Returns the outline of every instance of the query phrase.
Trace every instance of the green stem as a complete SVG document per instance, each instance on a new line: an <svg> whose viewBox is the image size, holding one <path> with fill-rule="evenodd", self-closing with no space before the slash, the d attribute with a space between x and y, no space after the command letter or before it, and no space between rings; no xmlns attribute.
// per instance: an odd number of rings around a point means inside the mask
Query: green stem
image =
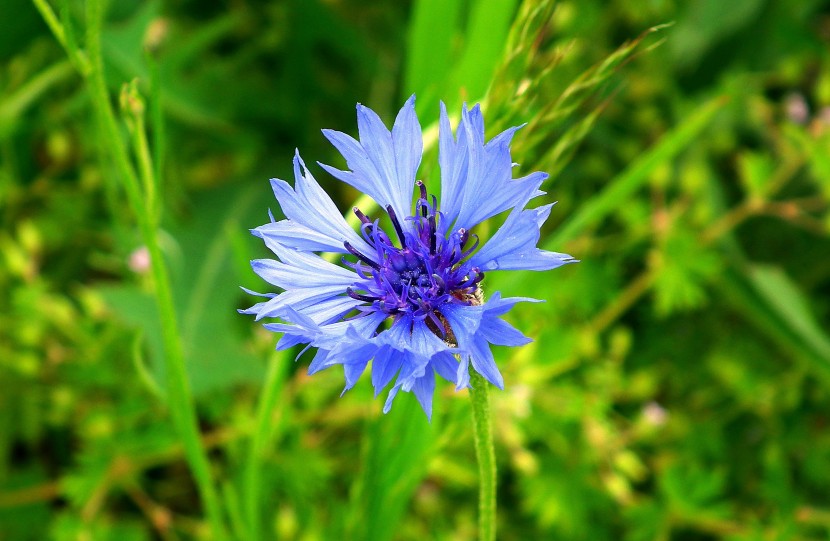
<svg viewBox="0 0 830 541"><path fill-rule="evenodd" d="M261 531L261 468L265 450L272 439L273 433L271 428L272 416L278 398L280 397L284 382L291 364L283 353L278 352L271 357L261 397L258 404L255 428L249 450L249 454L246 465L244 484L244 494L245 510L247 514L249 541L258 541L262 538Z"/></svg>
<svg viewBox="0 0 830 541"><path fill-rule="evenodd" d="M66 38L63 26L51 7L47 0L33 0L33 3L40 13L45 22L62 47L66 48L67 46Z"/></svg>
<svg viewBox="0 0 830 541"><path fill-rule="evenodd" d="M156 229L158 225L159 217L156 207L158 199L156 192L156 187L157 177L154 176L155 172L150 154L149 145L146 133L146 127L142 102L141 107L141 111L135 113L133 118L134 122L134 129L132 134L133 144L133 152L138 163L140 176L142 182L144 193L144 212L152 228Z"/></svg>
<svg viewBox="0 0 830 541"><path fill-rule="evenodd" d="M162 105L161 88L159 68L158 62L154 54L148 51L145 56L149 71L150 107L150 119L152 127L152 144L153 154L152 161L154 168L153 175L157 183L162 178L164 153L166 147L165 128Z"/></svg>
<svg viewBox="0 0 830 541"><path fill-rule="evenodd" d="M494 541L496 537L496 468L490 408L488 382L480 375L473 370L470 381L471 385L470 394L472 402L472 408L476 454L479 466L479 541Z"/></svg>

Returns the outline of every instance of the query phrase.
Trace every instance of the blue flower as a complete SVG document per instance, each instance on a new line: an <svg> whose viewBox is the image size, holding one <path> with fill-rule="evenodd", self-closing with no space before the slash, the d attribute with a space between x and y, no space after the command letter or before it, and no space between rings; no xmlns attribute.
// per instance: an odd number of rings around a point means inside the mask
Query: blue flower
<svg viewBox="0 0 830 541"><path fill-rule="evenodd" d="M252 260L253 271L283 292L258 294L266 300L240 312L277 320L263 326L282 335L276 347L283 349L302 344L316 348L309 374L336 365L343 366L347 390L354 386L371 361L371 378L376 396L394 380L383 410L387 412L398 391L413 392L430 418L436 374L462 388L469 387L469 367L502 390L505 384L491 353L490 345L519 346L531 341L500 317L517 303L534 299L501 297L497 291L485 302L480 288L486 272L497 270L548 270L576 261L571 256L539 249L540 228L550 213L551 204L527 210L528 201L545 193L538 190L548 175L539 171L514 180L509 144L517 128L508 129L486 143L480 107L463 108L459 125L454 135L445 108L441 103L439 134L440 201L416 175L422 158L423 142L412 96L400 111L390 132L372 109L357 105L359 140L331 129L322 132L345 158L349 171L320 164L331 175L373 198L388 216L389 228L354 207L353 211L361 223L359 234L351 228L296 152L294 159L294 186L280 179L270 180L285 219L271 222L252 230L279 259ZM502 227L482 247L474 231L478 223L510 210ZM341 266L323 259L317 252L343 253Z"/></svg>

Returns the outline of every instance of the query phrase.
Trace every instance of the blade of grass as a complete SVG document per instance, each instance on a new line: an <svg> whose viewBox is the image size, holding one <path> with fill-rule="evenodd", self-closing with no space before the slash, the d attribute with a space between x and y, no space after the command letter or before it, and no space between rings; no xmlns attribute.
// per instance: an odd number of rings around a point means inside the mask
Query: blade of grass
<svg viewBox="0 0 830 541"><path fill-rule="evenodd" d="M501 61L508 34L516 12L517 0L479 0L472 8L465 34L466 40L462 57L456 68L452 91L461 90L465 99L475 101L483 99L492 80L497 64ZM457 97L447 93L448 105L457 105Z"/></svg>
<svg viewBox="0 0 830 541"><path fill-rule="evenodd" d="M262 533L261 470L265 451L274 437L272 426L272 414L281 395L283 387L291 366L288 351L277 351L271 357L257 408L255 427L250 445L244 473L244 503L249 536L249 541L257 541L262 539Z"/></svg>
<svg viewBox="0 0 830 541"><path fill-rule="evenodd" d="M567 163L579 144L590 131L599 116L614 95L615 89L609 89L612 76L637 55L657 47L663 40L654 41L653 36L669 25L661 25L650 28L634 39L624 43L609 55L583 72L575 79L569 82L563 78L558 68L572 46L558 46L550 38L556 5L552 0L544 0L537 3L524 3L509 36L504 58L495 75L487 96L492 133L496 133L510 126L528 123L521 136L515 143L516 153L522 155L538 154L537 167L550 173L550 183ZM556 144L550 144L552 134L556 136Z"/></svg>
<svg viewBox="0 0 830 541"><path fill-rule="evenodd" d="M426 473L429 453L435 437L440 431L436 418L429 424L413 395L400 397L388 415L368 420L363 440L365 446L362 453L360 475L357 485L353 489L351 501L351 515L347 526L350 539L370 541L384 541L396 538L397 529L412 495Z"/></svg>
<svg viewBox="0 0 830 541"><path fill-rule="evenodd" d="M416 107L421 118L428 116L436 110L434 104L441 95L443 90L442 85L451 71L452 62L453 40L456 33L462 6L462 2L458 0L417 0L413 6L407 47L408 55L404 80L404 96L414 93L419 97Z"/></svg>

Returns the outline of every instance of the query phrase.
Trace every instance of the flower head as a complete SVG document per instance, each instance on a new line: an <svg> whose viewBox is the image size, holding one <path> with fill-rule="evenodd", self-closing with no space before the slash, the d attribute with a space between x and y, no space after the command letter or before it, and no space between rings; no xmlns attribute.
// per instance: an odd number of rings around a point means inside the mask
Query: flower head
<svg viewBox="0 0 830 541"><path fill-rule="evenodd" d="M373 110L357 105L359 140L333 130L322 131L345 158L349 171L320 164L329 174L374 198L392 225L386 227L357 208L352 209L360 223L359 233L352 229L296 153L294 159L294 187L279 178L270 181L285 218L253 229L279 259L252 260L253 271L283 292L255 294L268 299L240 312L280 320L264 326L283 335L277 346L280 350L300 344L318 348L309 368L310 374L338 364L344 369L347 390L353 387L371 360L371 379L377 396L394 378L383 412L387 412L398 391L414 392L427 415L431 415L436 373L460 388L468 387L470 366L498 388L504 386L489 345L519 346L531 341L499 317L518 302L535 300L526 298L502 298L497 291L485 303L480 286L487 272L498 270L547 270L576 261L568 255L538 249L539 231L553 205L527 209L528 201L544 193L538 190L547 175L539 171L514 180L509 145L516 128L510 128L485 143L483 119L479 107L464 108L455 135L442 103L439 134L440 198L416 177L423 151L421 131L411 97L400 111L390 132ZM476 225L509 209L509 214L501 228L482 246L475 232ZM323 259L317 252L343 253L340 266Z"/></svg>

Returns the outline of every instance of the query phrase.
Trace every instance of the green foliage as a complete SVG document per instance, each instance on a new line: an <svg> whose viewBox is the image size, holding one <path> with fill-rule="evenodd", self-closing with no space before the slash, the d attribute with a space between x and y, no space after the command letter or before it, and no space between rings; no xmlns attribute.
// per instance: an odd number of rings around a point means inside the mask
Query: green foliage
<svg viewBox="0 0 830 541"><path fill-rule="evenodd" d="M279 211L265 180L289 177L293 148L329 164L338 160L318 129L354 130L354 103L369 104L387 119L413 91L426 129L437 119L439 98L454 112L462 102L483 101L489 134L524 122L513 143L518 172L550 171L544 202L557 201L539 244L575 255L583 262L549 273L490 273L485 291L545 299L547 303L515 308L510 321L536 341L516 351L495 348L507 389L491 393L498 468L499 540L816 540L830 537L830 437L826 429L830 392L830 62L826 40L827 1L676 2L417 0L413 3L340 1L233 2L221 7L195 2L108 2L99 34L94 0L0 2L0 392L0 540L134 540L229 539L472 539L476 534L478 479L468 396L439 384L431 425L411 395L400 396L387 417L365 381L341 398L342 378L334 369L308 378L299 351L273 353L274 337L235 312L255 301L237 288L263 289L247 262L267 254L246 232ZM170 387L170 361L179 349L192 399ZM359 195L314 170L343 210ZM435 127L426 130L428 153L436 153ZM166 274L172 289L167 302L158 291ZM434 183L440 171L430 165L420 173ZM148 247L162 268L148 267Z"/></svg>

